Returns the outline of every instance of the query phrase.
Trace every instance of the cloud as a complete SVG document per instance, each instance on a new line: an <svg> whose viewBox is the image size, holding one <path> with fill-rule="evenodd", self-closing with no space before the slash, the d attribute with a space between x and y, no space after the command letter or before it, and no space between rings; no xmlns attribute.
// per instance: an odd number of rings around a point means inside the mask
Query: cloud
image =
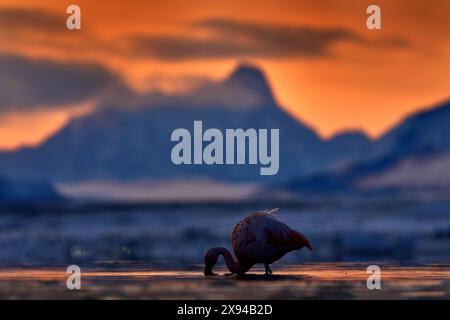
<svg viewBox="0 0 450 320"><path fill-rule="evenodd" d="M45 10L37 9L15 8L0 8L0 29L12 31L22 30L47 31L65 31L65 20L64 16L55 14Z"/></svg>
<svg viewBox="0 0 450 320"><path fill-rule="evenodd" d="M128 38L129 48L128 54L143 57L147 57L170 61L189 60L235 58L245 58L250 57L280 59L287 58L318 58L331 55L333 44L343 42L352 42L372 48L410 48L411 44L407 39L400 37L379 37L375 39L368 39L349 29L338 27L328 27L322 28L309 26L271 25L226 19L208 19L195 22L189 26L197 30L210 32L208 37L194 37L195 32L175 36L165 35L133 35Z"/></svg>
<svg viewBox="0 0 450 320"><path fill-rule="evenodd" d="M43 108L54 108L64 105L79 103L112 91L119 91L123 86L121 79L116 75L101 65L90 63L60 62L43 59L34 59L21 56L6 54L0 54L0 114L12 111L25 111Z"/></svg>
<svg viewBox="0 0 450 320"><path fill-rule="evenodd" d="M202 38L184 35L174 36L136 35L130 38L131 50L137 54L150 56L164 60L211 59L241 57L255 57L276 58L299 57L319 57L329 54L330 48L334 43L346 41L359 42L365 41L357 34L344 28L317 28L306 26L272 25L223 19L211 19L196 22L191 26L211 32L211 36Z"/></svg>
<svg viewBox="0 0 450 320"><path fill-rule="evenodd" d="M327 56L332 53L332 46L337 43L348 42L358 43L371 48L385 47L394 48L410 48L410 43L402 37L385 38L379 37L374 40L370 40L349 29L341 27L316 27L300 25L270 24L221 18L207 19L193 22L185 28L186 32L175 35L159 34L138 34L121 36L117 38L105 40L92 33L88 32L77 34L77 38L67 36L65 24L65 16L41 9L11 8L0 8L0 34L5 40L0 46L8 48L10 44L23 44L27 46L52 48L64 52L69 52L79 48L85 48L92 52L109 55L114 55L125 58L147 58L168 61L199 60L234 58L269 58L273 59L294 58L314 58Z"/></svg>

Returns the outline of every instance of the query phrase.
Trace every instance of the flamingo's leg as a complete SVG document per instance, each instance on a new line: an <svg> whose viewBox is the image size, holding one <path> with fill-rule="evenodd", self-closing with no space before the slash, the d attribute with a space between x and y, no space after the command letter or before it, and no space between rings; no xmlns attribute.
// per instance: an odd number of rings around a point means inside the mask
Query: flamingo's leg
<svg viewBox="0 0 450 320"><path fill-rule="evenodd" d="M265 266L265 274L267 275L272 274L272 271L269 265L269 264L266 263L264 266Z"/></svg>

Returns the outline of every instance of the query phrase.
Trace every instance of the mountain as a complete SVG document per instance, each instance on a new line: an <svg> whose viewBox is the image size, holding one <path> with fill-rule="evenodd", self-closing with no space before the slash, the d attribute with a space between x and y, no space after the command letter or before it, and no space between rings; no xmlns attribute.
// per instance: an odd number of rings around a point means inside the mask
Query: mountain
<svg viewBox="0 0 450 320"><path fill-rule="evenodd" d="M210 84L182 97L182 103L187 103L192 106L217 107L240 110L247 109L259 109L266 107L276 106L276 102L264 75L259 69L248 65L241 65L226 79L223 82Z"/></svg>
<svg viewBox="0 0 450 320"><path fill-rule="evenodd" d="M278 104L262 71L252 65L241 65L222 81L209 83L191 92L175 95L156 93L141 95L126 92L116 98L103 103L92 113L72 120L62 129L39 146L0 154L0 175L13 180L44 180L60 185L112 182L117 191L117 184L156 186L153 182L174 180L209 179L224 182L274 183L292 191L326 191L417 186L424 187L441 187L447 185L449 180L440 170L450 171L450 106L448 102L412 115L377 140L370 140L364 133L356 131L343 132L327 140L321 139L314 130L291 116ZM193 123L196 119L203 121L203 129L216 128L223 132L227 129L271 128L280 129L280 162L278 174L273 176L260 176L260 165L174 165L171 160L171 150L176 143L169 140L174 129L183 128L193 131Z"/></svg>
<svg viewBox="0 0 450 320"><path fill-rule="evenodd" d="M450 121L450 101L448 101L423 111L419 112L408 117L399 125L388 132L377 141L371 157L381 158L388 156L401 157L411 155L429 154L435 152L450 151Z"/></svg>
<svg viewBox="0 0 450 320"><path fill-rule="evenodd" d="M292 117L277 104L263 72L254 66L241 65L225 81L209 84L190 93L173 96L152 93L148 95L120 99L100 107L93 113L73 120L57 133L38 147L22 149L14 152L0 154L0 174L14 178L46 179L56 182L107 181L124 181L202 177L231 182L248 182L284 181L296 176L304 176L351 161L350 150L363 155L368 143L361 135L342 136L334 141L325 141L319 138L313 130ZM221 130L239 128L280 128L280 170L276 176L259 176L259 165L244 166L240 165L174 165L170 158L171 150L175 143L170 141L171 132L178 128L186 128L191 131L195 120L202 120L204 128L216 128Z"/></svg>
<svg viewBox="0 0 450 320"><path fill-rule="evenodd" d="M293 179L285 185L287 189L297 191L331 191L355 189L421 189L426 188L430 189L450 187L450 125L450 102L448 101L432 108L419 112L408 117L398 125L372 144L367 150L367 155L361 158L359 162L343 168L329 172L312 175L306 178Z"/></svg>
<svg viewBox="0 0 450 320"><path fill-rule="evenodd" d="M373 145L372 141L368 138L366 134L360 131L346 131L337 134L330 139L327 143L326 151L328 154L327 156L335 158L334 165L334 169L344 168L352 164L359 159L363 159L371 150Z"/></svg>
<svg viewBox="0 0 450 320"><path fill-rule="evenodd" d="M437 188L450 186L450 138L450 100L437 106L417 113L407 118L399 125L379 139L374 145L371 155L375 170L366 173L354 181L356 185L372 188L388 188L392 187L405 188ZM382 162L386 163L383 170L377 170L376 164Z"/></svg>
<svg viewBox="0 0 450 320"><path fill-rule="evenodd" d="M52 186L51 184L44 181L15 180L0 178L0 204L5 204L31 202L35 203L38 202L52 202L61 200L61 198Z"/></svg>
<svg viewBox="0 0 450 320"><path fill-rule="evenodd" d="M450 186L450 152L441 152L428 155L416 156L409 156L405 157L385 170L372 173L358 178L355 183L357 187L365 189L408 189L449 190Z"/></svg>

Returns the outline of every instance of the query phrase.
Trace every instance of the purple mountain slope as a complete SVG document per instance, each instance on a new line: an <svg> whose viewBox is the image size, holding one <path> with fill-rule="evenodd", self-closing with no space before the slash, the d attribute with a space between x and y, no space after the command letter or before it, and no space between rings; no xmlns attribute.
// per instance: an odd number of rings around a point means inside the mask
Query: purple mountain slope
<svg viewBox="0 0 450 320"><path fill-rule="evenodd" d="M220 180L233 181L284 181L293 177L308 175L336 165L343 162L347 163L352 161L348 152L342 152L342 148L355 151L359 154L371 143L363 139L349 139L346 143L337 138L336 144L343 147L333 147L334 141L322 141L313 130L292 117L281 108L275 101L265 76L259 69L246 65L238 67L227 79L219 83L212 83L191 93L177 96L150 95L136 98L131 108L126 105L105 105L93 113L73 120L61 130L38 147L24 149L0 155L0 174L14 178L46 179L56 182L99 180L114 180L125 181L146 179L204 177ZM278 175L261 177L259 173L259 166L220 165L216 166L176 166L171 162L170 155L173 144L170 140L170 135L173 130L179 128L192 128L193 120L202 120L204 128L217 128L223 130L227 128L280 128L280 169Z"/></svg>

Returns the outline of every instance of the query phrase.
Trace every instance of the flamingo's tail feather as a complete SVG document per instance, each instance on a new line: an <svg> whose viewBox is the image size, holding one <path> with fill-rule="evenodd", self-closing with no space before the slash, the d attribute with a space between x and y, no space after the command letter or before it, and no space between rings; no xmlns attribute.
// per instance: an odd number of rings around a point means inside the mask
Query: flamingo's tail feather
<svg viewBox="0 0 450 320"><path fill-rule="evenodd" d="M309 249L311 251L313 250L310 241L304 235L299 232L295 231L291 231L288 235L290 242L300 247L300 248L305 247Z"/></svg>

